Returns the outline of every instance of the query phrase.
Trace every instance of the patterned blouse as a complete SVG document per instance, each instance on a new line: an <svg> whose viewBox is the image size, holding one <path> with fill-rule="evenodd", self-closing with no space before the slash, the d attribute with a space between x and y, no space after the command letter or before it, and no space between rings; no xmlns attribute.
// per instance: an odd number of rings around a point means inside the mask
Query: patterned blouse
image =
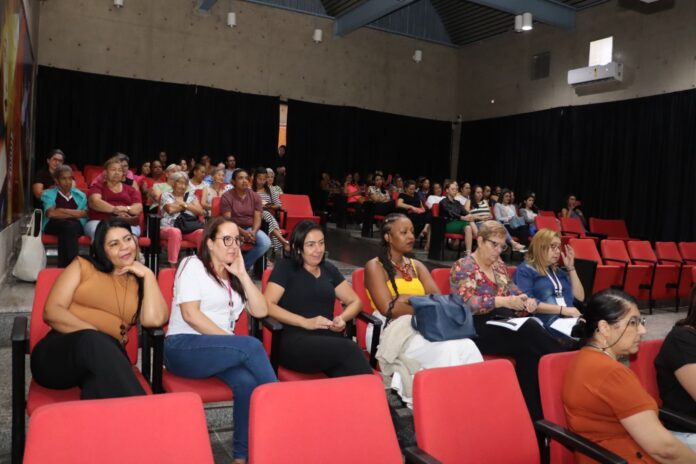
<svg viewBox="0 0 696 464"><path fill-rule="evenodd" d="M496 281L491 281L489 277L482 271L472 255L469 255L455 262L451 270L450 283L452 290L462 296L465 302L469 304L474 314L485 314L495 309L495 297L514 296L522 294L521 290L515 285L509 276L505 264L500 259L491 267Z"/></svg>

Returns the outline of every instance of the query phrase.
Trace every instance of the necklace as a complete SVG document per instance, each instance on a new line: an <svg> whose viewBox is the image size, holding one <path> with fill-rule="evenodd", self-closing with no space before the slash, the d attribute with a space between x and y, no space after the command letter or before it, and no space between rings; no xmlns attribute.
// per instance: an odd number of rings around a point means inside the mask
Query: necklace
<svg viewBox="0 0 696 464"><path fill-rule="evenodd" d="M408 260L400 265L396 263L392 260L390 260L392 264L398 272L399 271L402 275L404 280L408 282L412 280L413 278L411 274L411 270L412 268L410 260L406 259Z"/></svg>
<svg viewBox="0 0 696 464"><path fill-rule="evenodd" d="M615 359L611 354L606 351L606 348L602 348L592 343L589 342L585 345L603 353L608 356L613 360L615 360Z"/></svg>
<svg viewBox="0 0 696 464"><path fill-rule="evenodd" d="M112 275L112 281L117 304L117 308L121 322L119 329L121 338L120 342L124 347L128 342L128 336L127 334L129 329L124 322L125 310L129 280L126 275L126 283L124 292L123 297L123 304L121 304L118 293L116 285L116 278Z"/></svg>

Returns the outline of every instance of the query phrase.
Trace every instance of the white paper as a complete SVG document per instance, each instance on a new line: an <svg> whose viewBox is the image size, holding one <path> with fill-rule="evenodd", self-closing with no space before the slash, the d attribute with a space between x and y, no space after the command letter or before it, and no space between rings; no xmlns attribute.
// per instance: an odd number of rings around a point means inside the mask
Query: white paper
<svg viewBox="0 0 696 464"><path fill-rule="evenodd" d="M576 324L579 318L559 318L553 322L550 327L570 337L572 329Z"/></svg>
<svg viewBox="0 0 696 464"><path fill-rule="evenodd" d="M520 327L525 324L529 319L533 320L543 326L542 321L536 318L532 317L522 317L518 318L513 318L496 320L494 319L487 321L486 324L498 326L506 328L513 331L518 331Z"/></svg>

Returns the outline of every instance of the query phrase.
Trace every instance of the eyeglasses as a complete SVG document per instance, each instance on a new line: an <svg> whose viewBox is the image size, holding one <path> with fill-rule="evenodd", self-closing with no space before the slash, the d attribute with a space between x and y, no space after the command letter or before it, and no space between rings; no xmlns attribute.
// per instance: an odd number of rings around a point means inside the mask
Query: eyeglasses
<svg viewBox="0 0 696 464"><path fill-rule="evenodd" d="M214 239L217 240L222 240L225 247L226 246L227 247L232 246L233 242L237 244L237 246L241 246L244 241L244 239L239 235L235 236L228 236L218 237Z"/></svg>
<svg viewBox="0 0 696 464"><path fill-rule="evenodd" d="M483 239L487 242L495 249L499 249L502 252L506 251L508 247L507 243L501 242L497 242L493 240L487 239Z"/></svg>
<svg viewBox="0 0 696 464"><path fill-rule="evenodd" d="M561 249L561 244L550 244L549 247L551 250L556 251Z"/></svg>
<svg viewBox="0 0 696 464"><path fill-rule="evenodd" d="M639 324L645 327L647 323L647 321L646 317L633 317L629 319L627 326L637 328Z"/></svg>

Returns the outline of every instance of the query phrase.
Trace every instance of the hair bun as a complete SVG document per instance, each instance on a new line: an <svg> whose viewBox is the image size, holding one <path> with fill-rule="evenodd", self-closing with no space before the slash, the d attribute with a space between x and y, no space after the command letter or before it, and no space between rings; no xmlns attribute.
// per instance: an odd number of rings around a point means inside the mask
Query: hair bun
<svg viewBox="0 0 696 464"><path fill-rule="evenodd" d="M573 327L571 331L571 336L575 338L585 339L589 336L586 332L587 328L587 324L585 318L579 318L577 322Z"/></svg>

